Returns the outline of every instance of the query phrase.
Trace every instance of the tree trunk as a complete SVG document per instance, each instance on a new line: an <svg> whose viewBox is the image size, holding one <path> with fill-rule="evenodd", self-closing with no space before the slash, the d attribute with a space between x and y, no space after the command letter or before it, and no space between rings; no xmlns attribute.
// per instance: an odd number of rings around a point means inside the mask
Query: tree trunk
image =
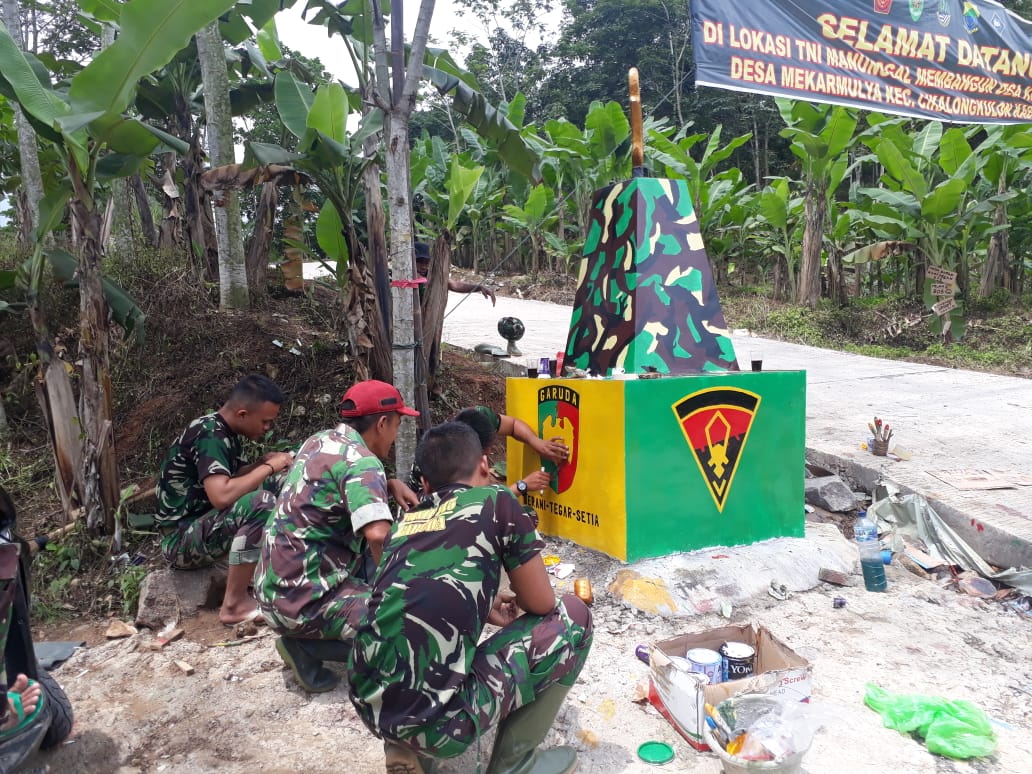
<svg viewBox="0 0 1032 774"><path fill-rule="evenodd" d="M277 183L265 181L262 185L254 220L252 235L247 249L246 260L247 273L251 286L255 288L266 288L267 280L270 248L272 239L274 220L279 199Z"/></svg>
<svg viewBox="0 0 1032 774"><path fill-rule="evenodd" d="M836 304L843 305L847 304L848 296L844 268L841 258L841 252L838 248L829 249L827 274L828 282L827 294Z"/></svg>
<svg viewBox="0 0 1032 774"><path fill-rule="evenodd" d="M393 382L393 369L391 342L392 301L386 239L386 225L381 186L381 169L378 163L370 163L363 171L365 192L368 246L366 257L373 280L373 305L366 310L373 342L370 363L370 368L373 378L387 382ZM376 157L377 139L371 136L365 141L364 150L367 157Z"/></svg>
<svg viewBox="0 0 1032 774"><path fill-rule="evenodd" d="M44 194L39 161L36 134L17 103L11 102L17 133L23 189L26 197L27 213L31 218L30 222L19 222L19 237L23 244L29 244L30 235L39 223L39 204ZM3 0L1 10L5 24L17 47L22 51L27 50L23 36L19 4L17 0Z"/></svg>
<svg viewBox="0 0 1032 774"><path fill-rule="evenodd" d="M140 175L136 174L127 179L126 184L132 191L134 195L137 209L140 218L141 236L145 244L150 247L157 246L158 240L150 200Z"/></svg>
<svg viewBox="0 0 1032 774"><path fill-rule="evenodd" d="M440 363L440 349L445 313L447 307L450 266L451 238L449 233L443 233L436 239L431 248L431 262L427 282L421 301L423 340L423 361L427 378L428 390L432 393L436 383L436 376Z"/></svg>
<svg viewBox="0 0 1032 774"><path fill-rule="evenodd" d="M184 221L180 191L172 176L171 170L175 169L176 161L175 153L166 153L163 158L165 168L161 181L155 181L157 187L161 194L162 219L158 234L158 247L162 249L172 249L185 245L184 234Z"/></svg>
<svg viewBox="0 0 1032 774"><path fill-rule="evenodd" d="M978 294L982 298L988 297L998 288L1003 286L1003 280L1009 273L1009 228L1001 228L991 236ZM993 226L998 227L1007 225L1009 221L1006 203L1001 202L995 207L993 222ZM1001 170L998 183L998 193L1002 195L1007 192L1007 175Z"/></svg>
<svg viewBox="0 0 1032 774"><path fill-rule="evenodd" d="M416 277L410 201L408 155L408 116L401 111L395 116L393 112L388 123L386 163L388 198L390 209L390 254L391 276L397 280ZM393 287L392 292L393 369L394 383L407 402L413 401L417 386L415 377L416 341L414 327L414 309L417 291L413 288ZM408 470L414 457L416 438L411 428L403 425L396 441L397 470Z"/></svg>
<svg viewBox="0 0 1032 774"><path fill-rule="evenodd" d="M191 254L199 265L200 272L207 281L214 282L219 280L219 256L215 236L215 226L212 218L211 195L204 190L200 180L204 172L203 151L201 150L198 137L194 135L191 141L190 149L183 159L185 212L188 242Z"/></svg>
<svg viewBox="0 0 1032 774"><path fill-rule="evenodd" d="M229 82L223 45L217 20L195 35L202 73L209 154L212 166L222 166L235 163L231 107L229 97ZM248 309L251 304L241 228L241 215L238 191L224 190L214 198L214 213L218 251L220 306L224 309Z"/></svg>
<svg viewBox="0 0 1032 774"><path fill-rule="evenodd" d="M753 135L752 139L754 168L754 182L757 191L761 191L763 187L761 169L761 155L760 134L755 109L752 114L753 130Z"/></svg>
<svg viewBox="0 0 1032 774"><path fill-rule="evenodd" d="M85 512L87 528L95 532L114 533L115 527L114 516L119 497L118 471L113 438L108 309L103 293L101 267L101 218L89 193L83 185L80 172L71 156L68 163L75 194L69 203L81 228L81 244L78 274L80 293L80 327L79 358L82 370L79 400L79 408L82 455L80 462L80 503Z"/></svg>
<svg viewBox="0 0 1032 774"><path fill-rule="evenodd" d="M435 4L434 0L422 0L409 53L409 69L404 68L403 0L391 0L392 47L390 59L392 67L388 78L388 55L385 36L385 22L379 5L372 2L377 101L385 109L385 157L390 218L390 250L392 277L396 280L415 277L408 132L409 119L414 108L430 22ZM420 345L421 331L416 327L419 319L415 288L394 287L392 295L393 361L394 383L406 401L415 401L417 408L427 405L426 384L417 379L417 360L422 362L422 355L416 351ZM403 423L396 441L396 470L408 470L412 464L416 442L415 426Z"/></svg>
<svg viewBox="0 0 1032 774"><path fill-rule="evenodd" d="M775 258L773 270L773 297L782 301L788 297L790 284L789 277L789 269L787 259L784 255L778 253Z"/></svg>
<svg viewBox="0 0 1032 774"><path fill-rule="evenodd" d="M824 186L811 183L805 202L805 228L803 237L801 261L798 284L797 302L815 308L821 296L821 263L824 223L826 215L827 200Z"/></svg>

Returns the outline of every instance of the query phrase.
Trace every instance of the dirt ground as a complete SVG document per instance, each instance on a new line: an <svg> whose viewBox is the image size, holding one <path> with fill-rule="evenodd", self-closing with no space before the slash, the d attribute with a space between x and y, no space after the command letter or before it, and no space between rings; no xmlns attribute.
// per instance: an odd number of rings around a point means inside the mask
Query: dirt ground
<svg viewBox="0 0 1032 774"><path fill-rule="evenodd" d="M819 733L803 763L808 773L900 770L908 772L1028 772L1032 746L1032 623L1014 613L913 575L895 564L888 567L889 591L885 594L866 593L857 575L849 588L823 585L780 602L766 595L734 608L730 621L761 623L813 664L813 704L827 711L828 727ZM211 611L186 620L186 636L155 653L145 647L155 637L146 630L128 639L104 641L105 620L39 630L43 638L85 640L88 644L55 672L74 704L77 720L71 740L37 762L50 772L163 772L170 774L201 772L382 772L382 748L357 719L343 688L315 697L301 691L273 649L273 636L262 628L256 637L234 645L234 632L220 625ZM623 604L606 589L623 564L565 541L550 539L548 550L577 565L575 576L559 582L557 591L569 590L574 577L589 577L595 590L595 641L586 666L547 741L573 744L580 752L580 772L653 772L636 754L639 744L654 739L671 743L677 755L666 771L719 772L720 764L714 755L693 751L644 699L649 669L634 656L635 645L723 625L727 622L716 613L692 618L649 615ZM953 761L930 754L919 741L882 727L879 716L861 703L865 684L872 681L894 693L921 693L973 701L989 714L1000 742L993 757L969 762ZM443 765L444 774L477 771L476 749ZM479 747L483 761L488 756L493 735L487 733ZM836 595L848 600L844 609L832 607ZM185 675L175 661L187 662L195 671Z"/></svg>

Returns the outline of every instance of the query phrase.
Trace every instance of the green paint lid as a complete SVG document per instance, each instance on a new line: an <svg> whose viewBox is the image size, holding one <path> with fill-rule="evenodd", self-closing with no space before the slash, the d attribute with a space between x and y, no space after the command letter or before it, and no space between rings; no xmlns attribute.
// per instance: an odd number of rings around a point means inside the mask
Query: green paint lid
<svg viewBox="0 0 1032 774"><path fill-rule="evenodd" d="M637 752L640 759L645 762L654 765L663 765L668 763L674 759L674 752L672 746L664 742L652 740L644 743L640 745Z"/></svg>

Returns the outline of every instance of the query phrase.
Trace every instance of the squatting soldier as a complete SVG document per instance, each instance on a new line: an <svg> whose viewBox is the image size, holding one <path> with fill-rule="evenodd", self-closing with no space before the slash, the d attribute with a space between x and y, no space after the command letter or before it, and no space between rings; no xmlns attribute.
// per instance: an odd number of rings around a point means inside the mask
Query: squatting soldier
<svg viewBox="0 0 1032 774"><path fill-rule="evenodd" d="M383 543L392 522L388 494L407 507L417 502L400 481L386 479L381 459L386 458L398 432L402 416L418 416L418 412L406 406L396 387L380 381L370 380L353 385L343 397L339 413L345 421L334 428L312 435L301 447L285 481L267 531L255 577L255 591L260 609L270 627L282 636L276 642L277 650L304 689L310 692L330 691L339 680L322 661L346 661L355 629L365 615L368 592L364 568L367 550L374 563L379 561Z"/></svg>
<svg viewBox="0 0 1032 774"><path fill-rule="evenodd" d="M283 392L270 378L257 374L244 377L234 386L227 401L217 412L195 419L171 446L159 473L157 526L163 534L162 551L169 564L176 569L195 569L209 565L228 554L229 567L226 590L219 615L221 622L230 625L258 616L254 601L248 593L262 540L263 527L274 506L279 473L289 468L293 456L287 452L271 452L252 463L242 461L242 437L258 441L270 430L284 400Z"/></svg>
<svg viewBox="0 0 1032 774"><path fill-rule="evenodd" d="M475 432L466 423L450 422L428 430L415 453L424 479L434 493L392 527L372 588L366 619L356 633L349 677L352 701L365 724L385 741L387 771L399 774L422 774L428 758L450 758L461 754L494 724L500 724L487 772L491 773L539 771L567 773L577 764L573 748L538 749L585 662L592 638L591 611L573 594L556 601L540 554L544 546L531 521L512 494L503 487L490 484L489 464ZM486 622L503 628L478 646ZM504 568L514 594L498 593Z"/></svg>

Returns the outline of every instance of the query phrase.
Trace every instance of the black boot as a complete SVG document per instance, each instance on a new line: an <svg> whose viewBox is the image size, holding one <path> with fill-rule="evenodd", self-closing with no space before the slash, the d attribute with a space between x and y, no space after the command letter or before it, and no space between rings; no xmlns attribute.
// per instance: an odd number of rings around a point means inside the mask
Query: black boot
<svg viewBox="0 0 1032 774"><path fill-rule="evenodd" d="M316 639L305 639L297 638L296 641L300 646L310 657L319 661L326 661L346 663L349 657L352 647L352 641Z"/></svg>
<svg viewBox="0 0 1032 774"><path fill-rule="evenodd" d="M339 684L339 677L322 666L322 658L318 658L309 652L309 643L321 643L330 641L308 640L281 635L276 641L276 649L284 661L291 669L298 682L305 691L312 693L319 693L331 691ZM332 644L345 645L340 642Z"/></svg>

